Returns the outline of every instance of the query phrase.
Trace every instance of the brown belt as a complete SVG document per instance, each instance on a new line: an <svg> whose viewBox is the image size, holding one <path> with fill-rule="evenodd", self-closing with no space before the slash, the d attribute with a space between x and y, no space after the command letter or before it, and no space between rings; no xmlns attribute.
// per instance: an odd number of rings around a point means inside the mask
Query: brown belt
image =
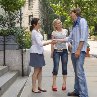
<svg viewBox="0 0 97 97"><path fill-rule="evenodd" d="M67 51L67 49L54 49L55 51L60 52Z"/></svg>

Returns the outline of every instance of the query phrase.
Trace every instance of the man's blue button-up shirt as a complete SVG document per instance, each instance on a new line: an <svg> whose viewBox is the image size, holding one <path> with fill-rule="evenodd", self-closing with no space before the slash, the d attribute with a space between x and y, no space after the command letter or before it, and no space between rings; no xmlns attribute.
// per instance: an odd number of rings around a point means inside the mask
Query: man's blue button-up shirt
<svg viewBox="0 0 97 97"><path fill-rule="evenodd" d="M81 50L81 51L85 51L86 53L87 46L88 32L88 28L87 21L83 18L79 17L78 16L77 21L75 21L73 26L72 29L72 30L68 39L71 43L72 41L72 53L75 53L79 45L80 40L81 41L84 41L84 44Z"/></svg>

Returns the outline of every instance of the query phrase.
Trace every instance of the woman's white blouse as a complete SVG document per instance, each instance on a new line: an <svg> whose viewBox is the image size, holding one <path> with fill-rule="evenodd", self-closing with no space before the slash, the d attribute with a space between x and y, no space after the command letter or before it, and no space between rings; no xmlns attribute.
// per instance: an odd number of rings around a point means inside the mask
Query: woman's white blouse
<svg viewBox="0 0 97 97"><path fill-rule="evenodd" d="M43 48L43 37L39 31L33 30L32 29L32 33L31 37L32 41L32 45L30 49L30 53L34 53L43 54L44 49Z"/></svg>

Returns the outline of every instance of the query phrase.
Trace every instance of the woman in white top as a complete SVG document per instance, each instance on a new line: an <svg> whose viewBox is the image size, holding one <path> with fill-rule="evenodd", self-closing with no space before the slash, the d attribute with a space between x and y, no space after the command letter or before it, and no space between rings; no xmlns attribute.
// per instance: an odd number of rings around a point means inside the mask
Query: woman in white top
<svg viewBox="0 0 97 97"><path fill-rule="evenodd" d="M44 49L43 51L43 46L47 45L51 43L51 41L49 41L43 42L43 37L40 32L39 30L40 26L40 20L37 18L33 18L31 22L31 26L30 30L32 31L32 45L30 49L30 66L34 67L34 71L32 77L32 92L37 93L46 92L46 90L42 89L42 82L41 84L42 80L42 67L45 66L45 62L43 53ZM38 88L37 90L36 84L36 80L38 80Z"/></svg>
<svg viewBox="0 0 97 97"><path fill-rule="evenodd" d="M52 71L53 75L53 80L52 89L53 91L57 91L56 79L58 72L60 58L61 58L62 68L63 82L62 86L62 90L66 90L66 85L67 71L68 56L67 43L65 42L61 42L59 41L55 44L51 44L51 56L53 59L53 73ZM66 38L68 30L67 29L63 29L62 26L62 21L61 23L60 19L56 19L53 21L53 25L54 31L52 33L52 37L53 41L55 39L62 39Z"/></svg>

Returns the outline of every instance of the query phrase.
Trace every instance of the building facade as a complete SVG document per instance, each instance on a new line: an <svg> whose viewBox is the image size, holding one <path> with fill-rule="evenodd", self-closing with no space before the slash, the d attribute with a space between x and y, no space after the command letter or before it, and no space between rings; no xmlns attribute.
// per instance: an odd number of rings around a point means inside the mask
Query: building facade
<svg viewBox="0 0 97 97"><path fill-rule="evenodd" d="M22 25L23 27L27 27L29 30L29 27L31 20L32 17L40 18L41 17L40 6L40 0L26 0L26 2L23 8L22 9L22 14L23 12L22 19Z"/></svg>

